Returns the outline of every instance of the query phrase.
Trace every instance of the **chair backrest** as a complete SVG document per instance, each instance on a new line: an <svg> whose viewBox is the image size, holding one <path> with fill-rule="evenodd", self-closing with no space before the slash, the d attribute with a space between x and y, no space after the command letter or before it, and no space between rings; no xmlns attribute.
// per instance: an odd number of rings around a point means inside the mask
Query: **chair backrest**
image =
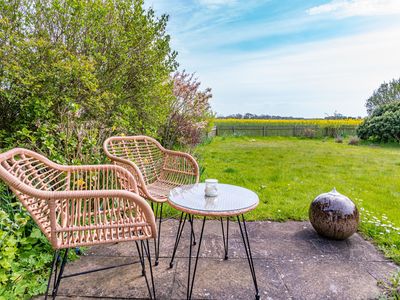
<svg viewBox="0 0 400 300"><path fill-rule="evenodd" d="M145 185L150 184L157 180L160 176L165 159L163 151L164 148L153 138L145 136L131 136L119 137L115 136L106 140L104 144L104 149L107 155L128 160L136 165L142 174Z"/></svg>
<svg viewBox="0 0 400 300"><path fill-rule="evenodd" d="M50 212L47 199L42 198L37 195L34 196L29 193L30 188L41 191L49 191L68 190L69 184L67 173L57 167L58 165L52 162L43 156L35 152L26 149L16 148L0 155L0 179L4 180L10 187L47 237L50 238Z"/></svg>

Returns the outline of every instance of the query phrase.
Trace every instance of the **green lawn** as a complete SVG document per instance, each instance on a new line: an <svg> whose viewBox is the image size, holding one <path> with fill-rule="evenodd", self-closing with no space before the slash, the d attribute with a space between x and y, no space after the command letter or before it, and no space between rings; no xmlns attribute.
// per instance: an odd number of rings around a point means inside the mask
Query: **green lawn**
<svg viewBox="0 0 400 300"><path fill-rule="evenodd" d="M197 155L203 171L202 178L217 178L220 182L241 185L257 192L260 198L260 204L256 210L248 214L248 220L308 220L308 208L312 200L321 193L330 191L334 187L340 192L350 198L358 205L363 221L360 228L364 235L372 238L387 256L400 263L400 217L400 146L377 146L365 145L351 146L346 143L338 144L331 140L290 138L286 137L268 137L262 138L230 137L224 138L216 137L210 143L197 147Z"/></svg>

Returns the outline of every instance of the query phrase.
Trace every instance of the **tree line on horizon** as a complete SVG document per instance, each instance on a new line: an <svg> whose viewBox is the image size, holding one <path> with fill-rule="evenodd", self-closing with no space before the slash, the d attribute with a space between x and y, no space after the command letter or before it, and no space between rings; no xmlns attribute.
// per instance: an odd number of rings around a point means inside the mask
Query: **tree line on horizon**
<svg viewBox="0 0 400 300"><path fill-rule="evenodd" d="M340 113L336 112L332 115L327 115L326 117L322 118L307 118L303 117L283 116L275 115L261 114L259 115L250 113L240 114L241 113L226 115L228 116L217 116L217 119L264 119L269 120L267 119L286 120L296 120L317 119L333 120L348 119L361 119L363 118L359 116L357 117L350 116L346 116Z"/></svg>

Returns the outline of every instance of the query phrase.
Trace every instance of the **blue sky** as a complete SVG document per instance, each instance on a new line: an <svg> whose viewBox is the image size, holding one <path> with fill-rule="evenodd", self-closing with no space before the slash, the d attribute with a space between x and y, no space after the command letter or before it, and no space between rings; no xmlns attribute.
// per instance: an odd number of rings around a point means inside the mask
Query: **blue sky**
<svg viewBox="0 0 400 300"><path fill-rule="evenodd" d="M336 111L345 115L366 116L365 101L382 82L400 77L400 0L311 0L307 1L293 0L164 0L146 0L145 5L153 7L157 14L167 13L170 17L168 28L172 46L178 53L180 68L197 75L203 87L211 87L213 92L212 109L220 115L249 112L259 114L307 117L323 117Z"/></svg>

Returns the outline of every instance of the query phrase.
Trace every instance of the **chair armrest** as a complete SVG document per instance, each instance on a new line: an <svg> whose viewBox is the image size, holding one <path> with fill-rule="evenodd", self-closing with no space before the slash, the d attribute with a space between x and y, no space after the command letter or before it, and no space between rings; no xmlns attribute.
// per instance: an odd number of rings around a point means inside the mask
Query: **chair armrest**
<svg viewBox="0 0 400 300"><path fill-rule="evenodd" d="M48 198L51 228L50 241L54 248L68 248L76 246L91 245L116 241L131 240L136 240L157 237L157 232L154 214L149 204L140 195L124 190L80 190L78 191L62 191L48 192Z"/></svg>
<svg viewBox="0 0 400 300"><path fill-rule="evenodd" d="M198 165L196 161L190 154L182 152L169 150L165 149L164 151L165 155L165 160L163 168L164 172L173 174L178 176L177 180L182 182L177 182L180 184L185 184L198 183L199 179L199 169Z"/></svg>

